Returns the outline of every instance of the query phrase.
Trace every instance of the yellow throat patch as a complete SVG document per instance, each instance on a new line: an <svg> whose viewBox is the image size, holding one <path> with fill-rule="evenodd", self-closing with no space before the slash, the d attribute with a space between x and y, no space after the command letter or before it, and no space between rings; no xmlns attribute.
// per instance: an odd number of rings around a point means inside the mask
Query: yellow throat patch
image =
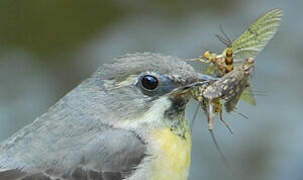
<svg viewBox="0 0 303 180"><path fill-rule="evenodd" d="M188 127L183 137L176 134L169 128L163 128L156 130L152 133L152 137L158 148L154 159L152 165L152 180L187 180L189 171L191 156L191 136Z"/></svg>

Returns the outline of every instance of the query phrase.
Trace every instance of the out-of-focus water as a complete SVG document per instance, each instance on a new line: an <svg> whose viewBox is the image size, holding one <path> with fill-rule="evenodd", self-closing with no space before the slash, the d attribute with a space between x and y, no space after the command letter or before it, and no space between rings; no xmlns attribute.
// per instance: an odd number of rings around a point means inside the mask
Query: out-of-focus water
<svg viewBox="0 0 303 180"><path fill-rule="evenodd" d="M233 40L238 36L259 16L270 9L277 8L283 9L285 14L279 32L264 50L257 58L255 71L252 82L255 90L265 91L266 96L257 96L257 106L254 107L241 102L239 106L239 111L247 115L249 119L244 118L235 113L224 116L235 132L232 137L220 123L216 124L216 136L234 171L247 179L263 179L278 180L287 179L298 180L303 179L303 144L300 140L303 136L303 123L302 119L303 103L303 84L301 78L303 74L302 46L303 38L303 23L301 22L303 2L298 0L294 1L272 0L240 1L235 0L231 1L210 0L204 1L125 1L113 0L99 1L95 0L81 1L62 0L58 1L43 1L29 0L25 2L14 0L5 0L0 3L0 123L0 140L3 140L44 112L61 97L96 70L97 66L110 62L112 58L127 53L149 51L186 58L196 57L206 48L218 52L226 47L215 38L215 33L220 33L219 27L220 23ZM234 179L230 171L225 167L208 134L205 116L201 113L193 128L193 147L190 179ZM190 119L196 105L193 101L188 108L187 114Z"/></svg>

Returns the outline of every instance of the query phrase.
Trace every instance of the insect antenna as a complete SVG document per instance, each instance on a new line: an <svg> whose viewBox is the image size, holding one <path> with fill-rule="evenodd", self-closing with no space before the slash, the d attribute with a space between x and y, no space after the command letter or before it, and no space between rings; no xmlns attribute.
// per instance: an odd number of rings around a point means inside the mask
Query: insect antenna
<svg viewBox="0 0 303 180"><path fill-rule="evenodd" d="M222 25L219 25L219 27L220 31L223 36L216 34L216 36L218 39L220 41L228 47L231 47L232 45L232 41L229 37L225 32Z"/></svg>
<svg viewBox="0 0 303 180"><path fill-rule="evenodd" d="M225 39L225 38L218 34L214 35L216 36L218 40L228 47L230 47L229 44L228 40Z"/></svg>
<svg viewBox="0 0 303 180"><path fill-rule="evenodd" d="M225 39L227 39L230 44L230 47L232 45L232 41L224 30L222 25L220 23L219 28L220 30L223 35L224 35Z"/></svg>

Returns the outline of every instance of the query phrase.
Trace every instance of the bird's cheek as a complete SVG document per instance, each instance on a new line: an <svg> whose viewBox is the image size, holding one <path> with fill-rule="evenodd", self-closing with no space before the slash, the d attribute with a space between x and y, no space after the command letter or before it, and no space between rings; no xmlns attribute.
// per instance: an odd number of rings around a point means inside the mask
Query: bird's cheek
<svg viewBox="0 0 303 180"><path fill-rule="evenodd" d="M190 99L191 98L189 94L187 93L182 93L180 94L175 94L170 96L169 98L172 102L172 105L177 108L185 108L186 105Z"/></svg>

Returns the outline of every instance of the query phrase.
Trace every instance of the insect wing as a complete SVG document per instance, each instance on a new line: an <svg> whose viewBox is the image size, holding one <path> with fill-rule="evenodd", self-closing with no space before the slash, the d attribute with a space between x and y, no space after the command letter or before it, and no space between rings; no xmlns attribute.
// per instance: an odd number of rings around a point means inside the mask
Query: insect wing
<svg viewBox="0 0 303 180"><path fill-rule="evenodd" d="M210 75L212 75L216 69L217 68L215 64L211 63L207 69L206 68L205 74Z"/></svg>
<svg viewBox="0 0 303 180"><path fill-rule="evenodd" d="M260 51L262 51L265 46L275 34L280 24L283 13L281 9L274 9L266 13L261 17L256 20L240 37L233 42L232 47L235 60L240 59L245 59L250 57L254 58L258 55Z"/></svg>
<svg viewBox="0 0 303 180"><path fill-rule="evenodd" d="M252 89L249 85L249 87L245 88L243 92L240 97L242 100L251 105L254 105L255 107L256 103L255 97L252 91Z"/></svg>

